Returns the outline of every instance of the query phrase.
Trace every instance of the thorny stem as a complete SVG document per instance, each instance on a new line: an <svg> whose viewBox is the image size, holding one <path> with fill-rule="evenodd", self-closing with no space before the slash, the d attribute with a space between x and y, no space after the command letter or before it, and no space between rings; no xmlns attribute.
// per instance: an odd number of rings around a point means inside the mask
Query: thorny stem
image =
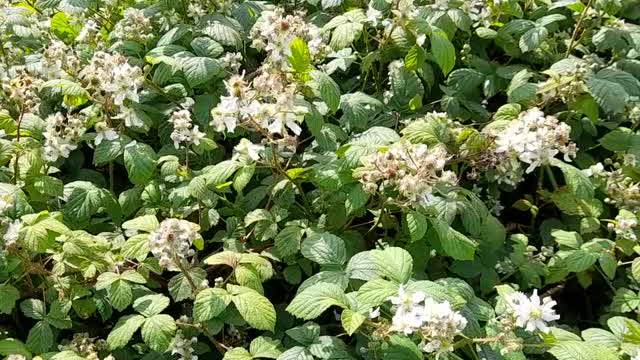
<svg viewBox="0 0 640 360"><path fill-rule="evenodd" d="M568 57L571 53L575 44L578 32L583 22L587 12L591 6L592 0L589 0L581 13L577 23L572 34L572 35L569 46L565 55L565 57Z"/></svg>

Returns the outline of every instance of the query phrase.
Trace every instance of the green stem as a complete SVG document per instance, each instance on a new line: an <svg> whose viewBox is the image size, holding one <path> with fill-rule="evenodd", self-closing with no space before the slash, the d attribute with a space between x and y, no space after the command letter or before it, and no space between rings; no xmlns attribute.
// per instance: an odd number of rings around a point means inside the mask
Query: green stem
<svg viewBox="0 0 640 360"><path fill-rule="evenodd" d="M547 172L550 181L555 192L558 188L558 185L552 170L550 166L548 165L544 165L545 171Z"/></svg>

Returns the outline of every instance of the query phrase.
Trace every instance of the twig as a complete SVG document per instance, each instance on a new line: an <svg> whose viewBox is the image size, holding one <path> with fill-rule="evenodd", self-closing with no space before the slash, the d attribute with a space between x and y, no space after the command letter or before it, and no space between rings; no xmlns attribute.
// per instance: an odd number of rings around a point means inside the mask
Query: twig
<svg viewBox="0 0 640 360"><path fill-rule="evenodd" d="M583 22L587 12L591 5L592 1L593 0L588 0L587 4L581 13L575 28L574 29L570 42L569 46L565 55L565 57L568 57L573 49L577 36L577 34Z"/></svg>

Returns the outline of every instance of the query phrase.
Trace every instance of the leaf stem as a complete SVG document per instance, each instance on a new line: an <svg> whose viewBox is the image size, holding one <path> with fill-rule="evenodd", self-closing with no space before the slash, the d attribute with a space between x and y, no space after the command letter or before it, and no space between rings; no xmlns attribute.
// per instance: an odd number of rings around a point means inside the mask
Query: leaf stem
<svg viewBox="0 0 640 360"><path fill-rule="evenodd" d="M592 1L593 0L589 0L586 5L584 9L583 9L577 22L573 32L572 35L569 46L566 52L565 57L568 57L571 53L575 44L576 38L577 38L577 34L583 22L587 12L591 5Z"/></svg>

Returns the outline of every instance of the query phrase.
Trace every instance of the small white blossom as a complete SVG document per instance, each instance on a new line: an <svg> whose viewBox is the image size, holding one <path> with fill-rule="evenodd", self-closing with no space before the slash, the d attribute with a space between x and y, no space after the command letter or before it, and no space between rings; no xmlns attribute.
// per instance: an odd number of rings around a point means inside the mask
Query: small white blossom
<svg viewBox="0 0 640 360"><path fill-rule="evenodd" d="M19 232L22 226L22 222L19 220L15 220L9 223L7 227L6 231L3 237L5 247L10 247L16 244L19 236Z"/></svg>
<svg viewBox="0 0 640 360"><path fill-rule="evenodd" d="M376 307L369 310L368 318L372 320L373 319L375 319L379 317L381 312L379 307Z"/></svg>
<svg viewBox="0 0 640 360"><path fill-rule="evenodd" d="M382 17L382 12L369 5L368 9L366 13L367 21L373 26L377 26L378 22Z"/></svg>
<svg viewBox="0 0 640 360"><path fill-rule="evenodd" d="M205 136L205 134L199 131L199 126L192 124L190 111L186 110L179 110L173 112L169 120L169 121L173 126L173 130L170 136L175 148L178 149L181 144L189 145L191 144L198 145Z"/></svg>
<svg viewBox="0 0 640 360"><path fill-rule="evenodd" d="M530 297L520 292L513 293L506 300L512 314L515 318L516 322L516 326L523 328L531 332L540 331L548 334L549 330L547 322L558 320L560 317L553 308L557 304L549 296L541 300L536 289Z"/></svg>
<svg viewBox="0 0 640 360"><path fill-rule="evenodd" d="M95 145L99 145L103 140L113 141L119 138L118 133L114 129L110 128L107 124L103 122L99 122L94 125L96 132L96 136L94 140Z"/></svg>
<svg viewBox="0 0 640 360"><path fill-rule="evenodd" d="M45 139L43 150L43 158L48 162L55 162L59 157L68 158L71 152L77 148L77 143L86 130L86 126L83 114L75 114L66 116L60 113L56 113L47 117L45 131L43 135Z"/></svg>
<svg viewBox="0 0 640 360"><path fill-rule="evenodd" d="M571 142L570 135L571 129L569 125L560 122L554 116L547 116L537 108L532 108L520 114L517 120L513 121L505 130L499 133L495 141L497 154L503 153L512 155L530 166L525 171L529 173L539 166L546 164L559 153L563 153L565 161L570 161L570 157L575 157L576 151L576 145Z"/></svg>
<svg viewBox="0 0 640 360"><path fill-rule="evenodd" d="M235 160L242 159L256 161L260 160L260 153L265 149L263 145L255 144L249 140L242 138L238 144L234 148L234 152L233 159Z"/></svg>
<svg viewBox="0 0 640 360"><path fill-rule="evenodd" d="M158 260L161 266L171 271L178 271L179 269L176 262L191 256L195 255L195 251L190 248L194 240L201 239L200 234L195 230L197 225L185 220L175 219L165 219L155 231L150 234L149 240L151 251Z"/></svg>

